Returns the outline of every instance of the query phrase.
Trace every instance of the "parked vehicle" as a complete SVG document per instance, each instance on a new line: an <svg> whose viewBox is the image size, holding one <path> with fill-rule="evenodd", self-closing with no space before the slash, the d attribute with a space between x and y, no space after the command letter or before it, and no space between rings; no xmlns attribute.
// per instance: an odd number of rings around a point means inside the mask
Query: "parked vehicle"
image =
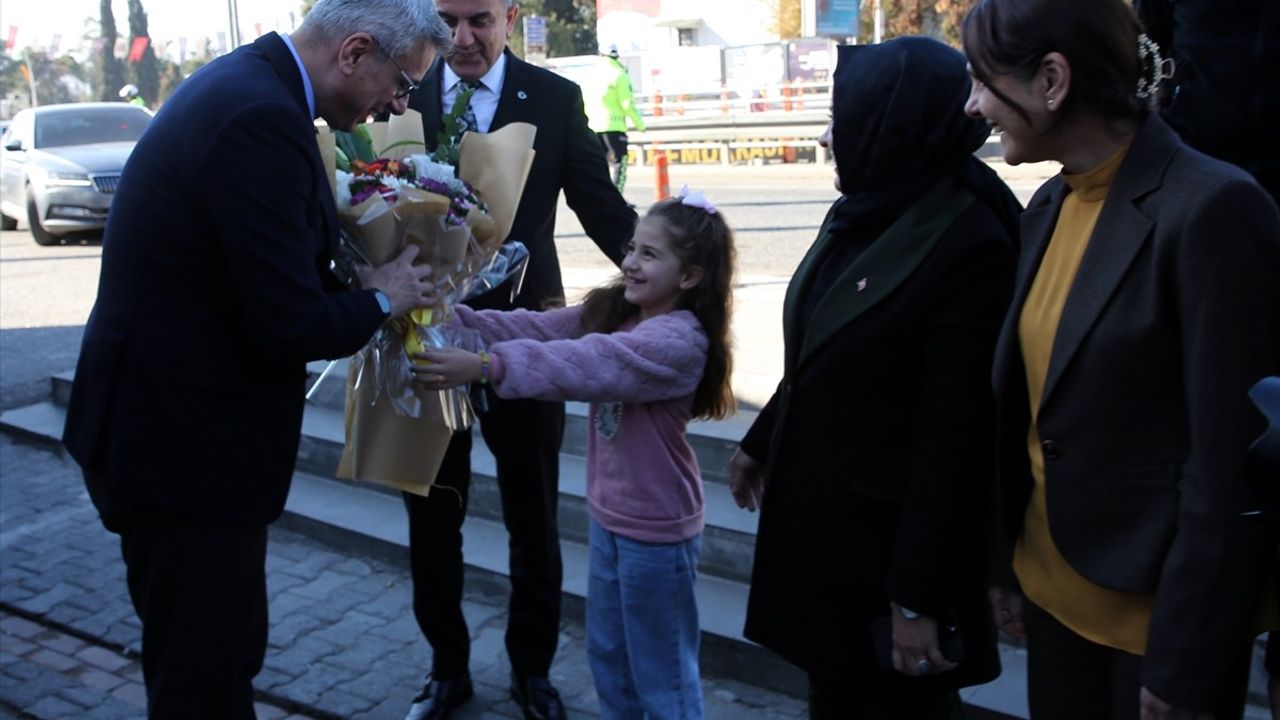
<svg viewBox="0 0 1280 720"><path fill-rule="evenodd" d="M25 217L36 244L57 245L69 233L101 230L105 225L109 208L127 158L153 115L148 109L125 103L75 103L24 109L16 114L0 140L0 222L5 230L16 229L19 218Z"/></svg>

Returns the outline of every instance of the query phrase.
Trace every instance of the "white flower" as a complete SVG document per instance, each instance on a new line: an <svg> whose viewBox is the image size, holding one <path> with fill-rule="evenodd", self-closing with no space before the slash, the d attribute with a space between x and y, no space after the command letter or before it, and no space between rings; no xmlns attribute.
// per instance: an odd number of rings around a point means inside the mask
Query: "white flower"
<svg viewBox="0 0 1280 720"><path fill-rule="evenodd" d="M403 187L413 187L412 182L404 180L391 174L385 174L380 176L380 180L381 184L398 194Z"/></svg>
<svg viewBox="0 0 1280 720"><path fill-rule="evenodd" d="M345 209L351 207L351 194L350 185L355 176L351 173L336 169L335 173L337 190L337 199L336 204L339 209Z"/></svg>
<svg viewBox="0 0 1280 720"><path fill-rule="evenodd" d="M433 161L427 154L415 154L409 158L418 177L432 180L447 185L453 193L459 194L465 192L465 187L462 181L457 178L454 167L450 165Z"/></svg>

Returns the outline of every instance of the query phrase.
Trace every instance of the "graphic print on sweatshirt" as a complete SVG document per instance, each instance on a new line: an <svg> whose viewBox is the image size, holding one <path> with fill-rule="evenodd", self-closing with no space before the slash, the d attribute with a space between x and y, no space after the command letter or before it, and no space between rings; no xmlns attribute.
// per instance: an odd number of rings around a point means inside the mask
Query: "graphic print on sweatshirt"
<svg viewBox="0 0 1280 720"><path fill-rule="evenodd" d="M597 403L594 421L594 425L598 434L605 439L612 439L617 434L622 418L622 402L617 402Z"/></svg>

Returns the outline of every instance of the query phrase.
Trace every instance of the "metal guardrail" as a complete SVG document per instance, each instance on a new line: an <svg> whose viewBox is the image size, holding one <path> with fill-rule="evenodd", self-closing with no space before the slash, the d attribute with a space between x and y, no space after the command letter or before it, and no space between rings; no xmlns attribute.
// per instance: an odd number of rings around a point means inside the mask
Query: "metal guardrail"
<svg viewBox="0 0 1280 720"><path fill-rule="evenodd" d="M759 115L788 114L807 111L825 118L831 99L831 85L825 82L816 83L788 82L784 83L750 87L727 84L718 89L673 94L651 93L636 96L636 105L648 122L660 124L671 118L685 120L714 119L719 121L748 122Z"/></svg>
<svg viewBox="0 0 1280 720"><path fill-rule="evenodd" d="M665 152L670 162L726 165L761 162L827 162L827 153L816 142L829 123L830 85L825 83L789 83L761 88L759 97L745 97L729 88L677 95L637 95L637 104L645 118L647 130L628 132L635 164L648 166L659 151ZM1000 155L999 139L993 135L977 153L980 158Z"/></svg>
<svg viewBox="0 0 1280 720"><path fill-rule="evenodd" d="M826 154L816 141L827 125L831 86L826 83L794 83L755 89L750 97L744 96L747 91L728 88L676 95L649 94L637 97L637 105L645 117L647 131L629 133L636 164L651 165L658 151L663 151L671 162L724 165L763 162L825 162Z"/></svg>

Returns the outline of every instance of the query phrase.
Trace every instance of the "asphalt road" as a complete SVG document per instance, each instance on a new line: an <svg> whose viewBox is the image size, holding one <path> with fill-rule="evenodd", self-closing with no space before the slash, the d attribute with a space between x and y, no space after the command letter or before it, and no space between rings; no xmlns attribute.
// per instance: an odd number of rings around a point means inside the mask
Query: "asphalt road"
<svg viewBox="0 0 1280 720"><path fill-rule="evenodd" d="M829 206L839 196L833 187L834 173L831 165L711 166L675 166L669 172L670 189L675 194L685 182L704 193L721 210L735 233L738 252L737 272L741 276L770 276L789 277L812 241ZM562 266L569 268L608 268L608 263L585 235L573 214L562 210L557 221L558 247ZM1025 205L1038 185L1058 170L1050 162L1011 168L997 162L994 167ZM630 170L626 198L641 210L656 199L653 168L641 167Z"/></svg>
<svg viewBox="0 0 1280 720"><path fill-rule="evenodd" d="M100 242L96 241L53 247L36 246L27 230L0 232L0 409L6 410L46 399L49 393L49 375L74 368L84 323L92 306L97 286L101 252Z"/></svg>

